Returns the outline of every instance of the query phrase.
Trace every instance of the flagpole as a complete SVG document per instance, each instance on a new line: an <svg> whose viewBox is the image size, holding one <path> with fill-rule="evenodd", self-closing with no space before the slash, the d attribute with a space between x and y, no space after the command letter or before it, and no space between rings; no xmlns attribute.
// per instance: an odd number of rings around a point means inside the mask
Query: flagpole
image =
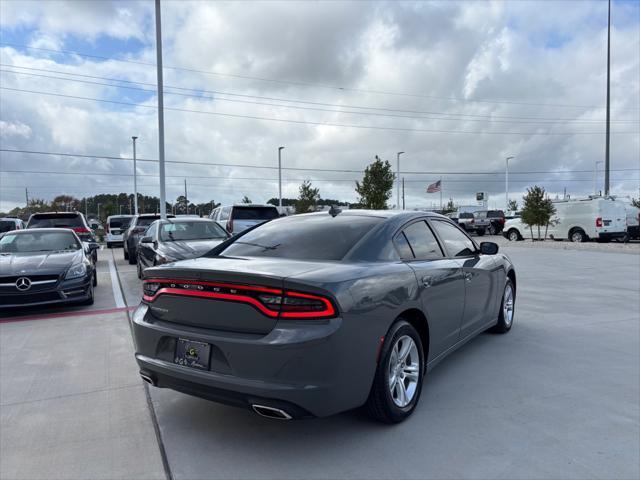
<svg viewBox="0 0 640 480"><path fill-rule="evenodd" d="M440 177L440 209L442 212L442 180Z"/></svg>

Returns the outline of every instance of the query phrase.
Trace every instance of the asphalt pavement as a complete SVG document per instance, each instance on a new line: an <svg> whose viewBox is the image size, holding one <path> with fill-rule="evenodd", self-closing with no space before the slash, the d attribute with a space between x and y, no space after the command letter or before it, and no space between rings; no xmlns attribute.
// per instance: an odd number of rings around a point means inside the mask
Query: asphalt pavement
<svg viewBox="0 0 640 480"><path fill-rule="evenodd" d="M149 410L135 366L125 310L81 316L52 317L0 324L0 478L163 478L162 453L166 455L168 472L174 479L408 478L640 478L640 253L619 253L532 248L508 243L501 247L515 262L518 274L515 326L508 335L483 334L446 359L427 376L420 404L410 420L394 427L373 423L358 410L328 418L285 422L261 418L251 412L217 404L165 389L149 388L153 412ZM134 307L140 299L141 287L134 268L123 259L121 249L101 251L100 293L96 292L96 312L117 308L117 284L122 286L122 302ZM106 277L111 253L118 278ZM160 438L155 436L152 413L157 419Z"/></svg>

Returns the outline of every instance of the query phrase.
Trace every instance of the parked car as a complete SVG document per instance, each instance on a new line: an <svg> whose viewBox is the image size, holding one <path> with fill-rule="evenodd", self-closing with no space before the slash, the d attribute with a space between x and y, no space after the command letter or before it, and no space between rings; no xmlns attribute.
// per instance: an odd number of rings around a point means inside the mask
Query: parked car
<svg viewBox="0 0 640 480"><path fill-rule="evenodd" d="M48 212L46 213L36 213L31 215L26 226L27 229L38 228L67 228L73 230L82 242L90 243L91 244L96 243L96 239L94 233L90 228L83 214L79 212ZM97 252L98 248L92 248L91 253L91 257L94 264L97 264Z"/></svg>
<svg viewBox="0 0 640 480"><path fill-rule="evenodd" d="M78 303L93 304L94 288L97 284L97 277L94 263L90 257L92 251L99 247L96 243L86 244L71 229L51 228L34 228L8 232L0 239L0 310L5 308L64 303Z"/></svg>
<svg viewBox="0 0 640 480"><path fill-rule="evenodd" d="M624 205L626 216L627 236L619 240L623 241L627 241L631 239L640 239L640 208L635 207L629 197L616 197L615 200L620 202Z"/></svg>
<svg viewBox="0 0 640 480"><path fill-rule="evenodd" d="M232 234L237 234L254 225L277 218L280 216L276 207L271 205L249 204L235 204L237 205L219 206L211 213L209 217Z"/></svg>
<svg viewBox="0 0 640 480"><path fill-rule="evenodd" d="M176 218L165 220L156 220L150 225L141 239L137 249L137 267L138 277L142 279L144 270L149 267L186 259L196 258L208 252L214 247L230 237L230 234L217 223L209 219L191 218Z"/></svg>
<svg viewBox="0 0 640 480"><path fill-rule="evenodd" d="M568 239L574 242L582 242L592 239L605 242L614 239L623 239L627 234L626 218L627 218L626 210L622 202L616 201L609 197L591 197L584 199L554 201L556 212L548 231L549 237L555 239Z"/></svg>
<svg viewBox="0 0 640 480"><path fill-rule="evenodd" d="M129 226L123 234L122 239L123 243L124 259L128 260L129 264L135 264L137 259L136 251L139 241L148 227L156 220L162 217L158 214L140 214L140 215L132 217ZM167 218L175 218L175 216L171 214L166 214Z"/></svg>
<svg viewBox="0 0 640 480"><path fill-rule="evenodd" d="M24 229L25 227L24 223L21 219L12 217L0 217L0 234L10 231Z"/></svg>
<svg viewBox="0 0 640 480"><path fill-rule="evenodd" d="M505 222L505 216L503 210L482 210L474 213L474 223L476 231L480 236L486 232L490 235L500 234L503 231ZM480 233L481 229L484 232Z"/></svg>
<svg viewBox="0 0 640 480"><path fill-rule="evenodd" d="M462 228L468 232L475 232L476 230L474 215L472 212L455 212L450 214L450 218ZM484 234L484 231L480 234L480 235Z"/></svg>
<svg viewBox="0 0 640 480"><path fill-rule="evenodd" d="M106 224L106 233L105 237L107 245L107 248L112 248L114 245L123 243L123 237L124 233L128 228L133 217L133 215L116 215L107 217Z"/></svg>
<svg viewBox="0 0 640 480"><path fill-rule="evenodd" d="M353 210L341 212L335 208L328 213L313 213L279 218L254 227L227 240L202 257L150 268L144 272L143 301L131 317L136 357L142 378L151 384L250 409L266 417L282 419L329 415L364 405L374 418L390 423L402 421L414 411L420 397L424 373L480 332L490 328L504 334L512 328L517 279L513 264L491 241L477 245L464 231L444 216L426 212Z"/></svg>
<svg viewBox="0 0 640 480"><path fill-rule="evenodd" d="M525 239L531 239L531 230L528 226L523 223L520 217L506 220L502 234L506 238L511 241L519 241ZM534 235L537 239L537 226Z"/></svg>

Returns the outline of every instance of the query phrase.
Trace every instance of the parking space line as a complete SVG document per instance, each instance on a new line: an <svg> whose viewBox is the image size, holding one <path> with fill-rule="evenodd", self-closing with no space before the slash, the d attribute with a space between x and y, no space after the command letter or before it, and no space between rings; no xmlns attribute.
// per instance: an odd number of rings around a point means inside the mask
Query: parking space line
<svg viewBox="0 0 640 480"><path fill-rule="evenodd" d="M109 269L114 299L116 304L116 307L121 308L126 307L126 304L124 300L123 295L118 278L113 258L108 259Z"/></svg>
<svg viewBox="0 0 640 480"><path fill-rule="evenodd" d="M9 323L23 321L48 319L65 317L86 316L90 316L120 312L124 312L134 310L138 307L121 307L117 308L96 310L85 310L68 312L64 312L48 314L41 314L22 316L17 316L0 319L0 323Z"/></svg>

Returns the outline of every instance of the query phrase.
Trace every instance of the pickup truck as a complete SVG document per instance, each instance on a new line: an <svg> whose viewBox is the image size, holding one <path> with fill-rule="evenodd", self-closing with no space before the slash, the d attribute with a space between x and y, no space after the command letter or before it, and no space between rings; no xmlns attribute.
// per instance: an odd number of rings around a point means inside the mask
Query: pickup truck
<svg viewBox="0 0 640 480"><path fill-rule="evenodd" d="M476 231L478 235L483 235L485 232L491 235L499 234L503 231L505 223L505 216L503 210L487 210L483 211L478 211L474 213L474 222ZM482 234L480 232L482 229Z"/></svg>

